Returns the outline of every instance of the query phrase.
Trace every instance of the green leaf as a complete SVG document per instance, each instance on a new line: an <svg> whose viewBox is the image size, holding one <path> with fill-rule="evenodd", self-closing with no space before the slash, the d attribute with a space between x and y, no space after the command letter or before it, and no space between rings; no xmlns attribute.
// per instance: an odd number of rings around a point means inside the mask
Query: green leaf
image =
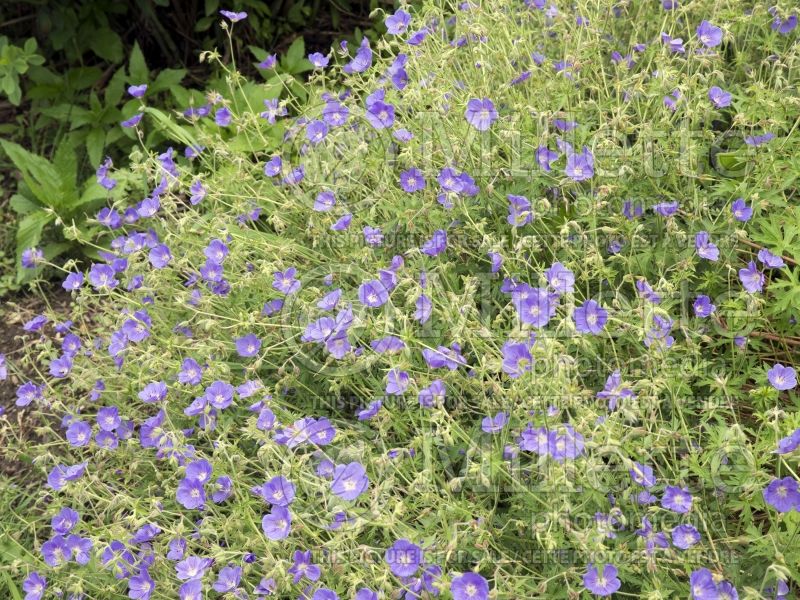
<svg viewBox="0 0 800 600"><path fill-rule="evenodd" d="M37 246L41 240L43 228L54 220L54 213L42 209L25 216L19 221L16 236L17 268L17 281L21 282L32 275L21 266L21 260L22 254L26 249Z"/></svg>
<svg viewBox="0 0 800 600"><path fill-rule="evenodd" d="M54 166L45 159L26 150L17 144L6 140L0 140L0 145L14 164L20 171L26 184L39 202L57 211L69 202L70 198L64 196L63 181Z"/></svg>
<svg viewBox="0 0 800 600"><path fill-rule="evenodd" d="M104 129L97 127L90 130L86 138L86 146L89 160L92 165L99 165L102 161L103 153L105 146L105 133Z"/></svg>
<svg viewBox="0 0 800 600"><path fill-rule="evenodd" d="M186 75L187 71L183 69L163 69L156 78L151 87L153 92L169 91L174 86L179 85Z"/></svg>
<svg viewBox="0 0 800 600"><path fill-rule="evenodd" d="M138 85L148 82L149 73L144 56L138 42L135 42L130 55L128 68L129 72L129 82L133 85Z"/></svg>
<svg viewBox="0 0 800 600"><path fill-rule="evenodd" d="M122 41L119 35L111 29L106 27L93 32L89 44L90 49L99 57L111 63L117 63L122 61L123 55L123 46Z"/></svg>
<svg viewBox="0 0 800 600"><path fill-rule="evenodd" d="M122 98L124 93L126 77L124 67L120 67L115 73L109 81L105 91L105 103L107 107L112 107L118 105Z"/></svg>
<svg viewBox="0 0 800 600"><path fill-rule="evenodd" d="M19 215L23 216L41 208L41 205L20 194L13 194L9 200L9 206Z"/></svg>
<svg viewBox="0 0 800 600"><path fill-rule="evenodd" d="M195 146L200 145L189 130L177 124L164 113L158 109L151 107L146 107L145 112L153 116L156 122L161 125L166 132L170 139L181 142L186 145Z"/></svg>

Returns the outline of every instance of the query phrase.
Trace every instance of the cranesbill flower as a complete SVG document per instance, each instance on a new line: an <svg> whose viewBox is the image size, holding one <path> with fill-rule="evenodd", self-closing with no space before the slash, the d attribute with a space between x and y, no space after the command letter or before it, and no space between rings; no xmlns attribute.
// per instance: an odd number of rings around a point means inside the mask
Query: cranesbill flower
<svg viewBox="0 0 800 600"><path fill-rule="evenodd" d="M683 524L673 529L672 534L672 543L678 548L685 550L689 549L700 541L701 535L695 527L689 524Z"/></svg>
<svg viewBox="0 0 800 600"><path fill-rule="evenodd" d="M175 566L177 578L182 581L199 580L203 578L206 570L210 567L213 562L211 559L202 558L197 556L191 556L179 561Z"/></svg>
<svg viewBox="0 0 800 600"><path fill-rule="evenodd" d="M66 437L72 447L82 447L87 445L91 442L92 429L88 424L82 421L73 421L68 428L66 433Z"/></svg>
<svg viewBox="0 0 800 600"><path fill-rule="evenodd" d="M99 428L103 431L107 431L108 432L113 431L119 427L121 423L121 419L118 408L115 406L101 408L97 413L96 420Z"/></svg>
<svg viewBox="0 0 800 600"><path fill-rule="evenodd" d="M38 572L34 571L27 576L22 585L22 590L26 593L25 600L41 600L46 589L47 585L46 578L42 577Z"/></svg>
<svg viewBox="0 0 800 600"><path fill-rule="evenodd" d="M385 556L385 561L389 566L392 573L398 577L404 578L413 576L419 568L423 560L423 550L418 546L406 539L399 539L391 547L387 549Z"/></svg>
<svg viewBox="0 0 800 600"><path fill-rule="evenodd" d="M112 190L116 187L117 181L109 177L108 174L113 164L112 159L107 157L103 163L96 169L96 180L102 187L108 190Z"/></svg>
<svg viewBox="0 0 800 600"><path fill-rule="evenodd" d="M544 271L547 282L554 291L560 294L569 293L574 291L574 286L575 278L574 273L559 262L556 262L549 268Z"/></svg>
<svg viewBox="0 0 800 600"><path fill-rule="evenodd" d="M786 266L786 264L782 257L775 255L765 248L762 248L758 253L757 257L759 261L769 268L781 268Z"/></svg>
<svg viewBox="0 0 800 600"><path fill-rule="evenodd" d="M47 566L56 567L69 561L71 554L64 537L60 535L56 535L42 544L41 550L42 556Z"/></svg>
<svg viewBox="0 0 800 600"><path fill-rule="evenodd" d="M719 600L719 594L711 572L705 568L691 572L689 585L692 596L692 600Z"/></svg>
<svg viewBox="0 0 800 600"><path fill-rule="evenodd" d="M329 228L334 231L343 231L347 229L350 225L352 218L352 214L348 213L341 217Z"/></svg>
<svg viewBox="0 0 800 600"><path fill-rule="evenodd" d="M663 532L655 532L647 517L643 517L641 529L636 530L635 534L644 538L645 542L646 551L648 555L652 555L655 547L666 548L670 546L666 536Z"/></svg>
<svg viewBox="0 0 800 600"><path fill-rule="evenodd" d="M232 118L232 114L227 107L221 107L215 111L215 116L214 120L217 125L222 127L226 127L231 124Z"/></svg>
<svg viewBox="0 0 800 600"><path fill-rule="evenodd" d="M502 350L503 359L502 366L503 372L507 374L513 379L521 377L524 373L532 371L533 359L529 349L528 344L508 341L503 345Z"/></svg>
<svg viewBox="0 0 800 600"><path fill-rule="evenodd" d="M344 500L349 501L355 500L359 496L366 491L369 485L369 480L363 465L357 462L352 462L346 465L336 465L334 473L333 480L331 483L331 491L336 495Z"/></svg>
<svg viewBox="0 0 800 600"><path fill-rule="evenodd" d="M776 453L781 454L788 454L800 447L800 428L798 428L790 435L779 440Z"/></svg>
<svg viewBox="0 0 800 600"><path fill-rule="evenodd" d="M472 572L468 572L456 577L451 581L450 590L454 600L487 600L489 592L488 582L480 574Z"/></svg>
<svg viewBox="0 0 800 600"><path fill-rule="evenodd" d="M171 262L172 256L169 247L163 244L159 244L151 249L149 253L149 260L152 266L157 269L163 269Z"/></svg>
<svg viewBox="0 0 800 600"><path fill-rule="evenodd" d="M227 18L232 22L235 23L239 21L243 20L247 18L247 12L241 11L239 12L235 11L223 10L219 10L220 14Z"/></svg>
<svg viewBox="0 0 800 600"><path fill-rule="evenodd" d="M757 293L762 291L765 279L764 275L758 270L754 261L750 261L747 267L743 268L738 271L739 278L745 290L749 293Z"/></svg>
<svg viewBox="0 0 800 600"><path fill-rule="evenodd" d="M205 491L202 482L187 478L183 478L179 483L176 494L177 501L185 508L190 509L197 509L202 507L205 502Z"/></svg>
<svg viewBox="0 0 800 600"><path fill-rule="evenodd" d="M295 487L293 483L283 476L277 476L264 483L259 489L259 494L264 500L273 505L278 506L287 506L292 503L295 497Z"/></svg>
<svg viewBox="0 0 800 600"><path fill-rule="evenodd" d="M530 201L524 196L509 194L507 198L509 202L507 222L514 227L520 227L530 223L533 218L533 213Z"/></svg>
<svg viewBox="0 0 800 600"><path fill-rule="evenodd" d="M78 512L68 507L63 507L51 520L51 525L54 532L60 534L65 535L69 533L78 522L80 518Z"/></svg>
<svg viewBox="0 0 800 600"><path fill-rule="evenodd" d="M367 110L365 114L366 118L374 128L378 130L391 127L393 125L395 117L395 110L393 105L384 102L379 99L367 104Z"/></svg>
<svg viewBox="0 0 800 600"><path fill-rule="evenodd" d="M704 318L710 316L715 310L716 306L712 304L710 298L706 295L699 295L693 305L695 316L699 318Z"/></svg>
<svg viewBox="0 0 800 600"><path fill-rule="evenodd" d="M365 36L362 41L355 57L343 67L343 71L348 74L359 73L366 71L367 69L371 67L373 55L370 46L369 39Z"/></svg>
<svg viewBox="0 0 800 600"><path fill-rule="evenodd" d="M236 339L235 344L238 355L242 357L252 357L257 355L261 347L261 342L255 334L249 333L242 337Z"/></svg>
<svg viewBox="0 0 800 600"><path fill-rule="evenodd" d="M273 288L286 295L290 295L296 293L301 288L301 282L295 278L296 272L296 267L291 267L282 272L275 272L274 275Z"/></svg>
<svg viewBox="0 0 800 600"><path fill-rule="evenodd" d="M145 568L141 568L139 573L131 577L128 582L129 591L128 592L128 597L137 600L149 600L155 587L155 582L150 576L148 570Z"/></svg>
<svg viewBox="0 0 800 600"><path fill-rule="evenodd" d="M465 113L465 118L469 124L479 131L487 131L498 118L498 114L491 100L487 98L482 99L472 99L468 101Z"/></svg>
<svg viewBox="0 0 800 600"><path fill-rule="evenodd" d="M800 492L798 482L791 477L787 476L782 479L774 479L763 491L763 497L767 503L781 513L789 512L793 509L800 510Z"/></svg>
<svg viewBox="0 0 800 600"><path fill-rule="evenodd" d="M719 257L719 251L716 245L711 242L709 234L705 231L701 231L696 234L695 241L695 245L697 253L700 257L712 261L717 261Z"/></svg>
<svg viewBox="0 0 800 600"><path fill-rule="evenodd" d="M536 158L537 162L542 169L548 172L551 172L551 163L557 159L559 155L555 152L550 150L545 146L539 146L536 151Z"/></svg>
<svg viewBox="0 0 800 600"><path fill-rule="evenodd" d="M662 299L660 295L652 289L652 288L644 278L639 278L636 282L636 287L639 295L647 301L657 305L661 303Z"/></svg>
<svg viewBox="0 0 800 600"><path fill-rule="evenodd" d="M775 138L775 134L768 132L763 134L757 135L748 135L744 136L744 140L747 145L757 147L767 143Z"/></svg>
<svg viewBox="0 0 800 600"><path fill-rule="evenodd" d="M535 428L529 423L527 428L521 432L520 436L517 441L521 450L528 452L533 452L540 455L548 455L550 451L550 431L545 427Z"/></svg>
<svg viewBox="0 0 800 600"><path fill-rule="evenodd" d="M319 566L311 562L313 553L309 550L304 552L299 550L294 552L293 559L293 565L287 571L293 575L293 581L296 585L304 576L311 581L317 581L321 575L321 570Z"/></svg>
<svg viewBox="0 0 800 600"><path fill-rule="evenodd" d="M596 398L607 399L609 410L615 410L619 401L628 398L635 398L635 395L631 389L623 386L620 370L617 369L607 378L604 389L596 394Z"/></svg>
<svg viewBox="0 0 800 600"><path fill-rule="evenodd" d="M373 279L363 283L359 286L358 293L359 301L364 305L373 308L378 308L387 302L389 298L389 293L385 286L381 281Z"/></svg>
<svg viewBox="0 0 800 600"><path fill-rule="evenodd" d="M406 31L411 21L411 15L407 12L401 9L386 17L384 24L386 25L388 33L394 35L401 35Z"/></svg>
<svg viewBox="0 0 800 600"><path fill-rule="evenodd" d="M392 369L388 372L387 379L386 393L392 395L402 395L408 387L410 382L408 373L397 369Z"/></svg>
<svg viewBox="0 0 800 600"><path fill-rule="evenodd" d="M678 513L686 513L691 510L693 499L687 488L682 488L675 486L666 486L661 503L662 507Z"/></svg>
<svg viewBox="0 0 800 600"><path fill-rule="evenodd" d="M747 222L752 217L753 211L742 198L738 198L732 203L731 210L736 219L741 222Z"/></svg>
<svg viewBox="0 0 800 600"><path fill-rule="evenodd" d="M328 127L324 121L320 120L313 120L306 127L306 138L311 144L316 145L324 140L328 133Z"/></svg>
<svg viewBox="0 0 800 600"><path fill-rule="evenodd" d="M431 239L425 242L421 248L422 253L432 257L439 255L447 249L447 234L445 230L440 229L435 231Z"/></svg>
<svg viewBox="0 0 800 600"><path fill-rule="evenodd" d="M790 367L786 367L779 363L771 367L767 374L769 382L776 390L783 391L792 389L797 386L796 372L794 368Z"/></svg>
<svg viewBox="0 0 800 600"><path fill-rule="evenodd" d="M353 600L379 600L378 594L370 589L368 588L360 588L356 593Z"/></svg>
<svg viewBox="0 0 800 600"><path fill-rule="evenodd" d="M193 579L181 585L178 591L178 596L179 600L203 600L203 585L201 579Z"/></svg>
<svg viewBox="0 0 800 600"><path fill-rule="evenodd" d="M588 147L584 146L581 153L572 152L568 154L565 170L565 174L572 180L577 182L589 179L594 175L594 158Z"/></svg>
<svg viewBox="0 0 800 600"><path fill-rule="evenodd" d="M576 308L574 312L574 318L577 330L581 333L590 333L594 335L598 335L604 327L608 318L608 313L595 301L590 299L584 303L581 307Z"/></svg>
<svg viewBox="0 0 800 600"><path fill-rule="evenodd" d="M102 264L93 264L90 269L88 278L90 283L94 288L99 290L112 289L118 285L120 281L115 278L116 273L110 265Z"/></svg>
<svg viewBox="0 0 800 600"><path fill-rule="evenodd" d="M521 321L538 328L545 327L554 315L556 310L557 300L557 295L553 295L547 290L543 288L529 288L523 293L515 291L513 299Z"/></svg>
<svg viewBox="0 0 800 600"><path fill-rule="evenodd" d="M730 106L732 97L732 95L724 90L717 86L713 86L709 89L708 96L709 98L716 108L724 108Z"/></svg>
<svg viewBox="0 0 800 600"><path fill-rule="evenodd" d="M82 273L78 272L72 272L67 275L62 284L62 288L68 291L74 291L78 289L82 286L84 281L84 277Z"/></svg>
<svg viewBox="0 0 800 600"><path fill-rule="evenodd" d="M315 52L308 55L308 59L315 68L324 68L328 66L330 58L318 52Z"/></svg>
<svg viewBox="0 0 800 600"><path fill-rule="evenodd" d="M696 30L697 35L703 45L709 48L717 46L722 42L723 34L721 28L713 25L706 20L703 20Z"/></svg>
<svg viewBox="0 0 800 600"><path fill-rule="evenodd" d="M599 596L610 596L621 587L621 582L617 576L618 570L613 564L605 564L601 570L599 567L590 565L583 577L584 586L592 593Z"/></svg>
<svg viewBox="0 0 800 600"><path fill-rule="evenodd" d="M672 216L678 212L679 206L678 201L672 201L670 202L664 202L655 204L653 207L654 212L664 217L668 217Z"/></svg>
<svg viewBox="0 0 800 600"><path fill-rule="evenodd" d="M290 533L292 520L291 515L288 509L282 506L273 506L271 512L262 518L262 528L268 539L275 541L285 539Z"/></svg>
<svg viewBox="0 0 800 600"><path fill-rule="evenodd" d="M506 425L508 421L508 415L503 412L498 412L494 417L488 416L483 418L481 427L484 432L494 434L500 432Z"/></svg>
<svg viewBox="0 0 800 600"><path fill-rule="evenodd" d="M242 568L237 566L229 565L220 570L217 580L213 585L214 590L220 593L225 593L235 591L241 580Z"/></svg>
<svg viewBox="0 0 800 600"><path fill-rule="evenodd" d="M438 379L432 382L429 386L420 390L418 394L418 401L421 406L427 408L440 405L444 402L446 395L446 388L442 380Z"/></svg>
<svg viewBox="0 0 800 600"><path fill-rule="evenodd" d="M409 193L411 193L422 190L426 187L426 182L423 174L418 168L411 168L400 173L400 185L403 190Z"/></svg>

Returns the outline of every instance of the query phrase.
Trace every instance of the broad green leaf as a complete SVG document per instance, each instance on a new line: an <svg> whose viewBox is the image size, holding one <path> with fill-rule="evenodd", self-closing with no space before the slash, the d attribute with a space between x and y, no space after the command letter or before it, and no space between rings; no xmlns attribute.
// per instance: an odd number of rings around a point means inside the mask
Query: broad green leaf
<svg viewBox="0 0 800 600"><path fill-rule="evenodd" d="M23 216L37 210L41 209L41 205L26 197L20 194L13 194L9 200L9 206L19 215Z"/></svg>
<svg viewBox="0 0 800 600"><path fill-rule="evenodd" d="M70 198L64 196L63 181L52 164L45 159L26 150L17 144L6 140L0 140L0 145L17 168L21 171L24 180L37 200L43 204L52 208L57 211L69 202Z"/></svg>
<svg viewBox="0 0 800 600"><path fill-rule="evenodd" d="M149 73L144 56L138 42L135 42L130 55L128 68L129 72L129 83L133 85L139 85L148 82Z"/></svg>
<svg viewBox="0 0 800 600"><path fill-rule="evenodd" d="M86 147L90 163L94 166L98 166L102 161L105 144L105 130L99 127L95 127L90 130L86 138Z"/></svg>
<svg viewBox="0 0 800 600"><path fill-rule="evenodd" d="M93 33L89 42L89 46L94 53L101 58L115 64L122 61L123 55L123 45L120 36L115 32L109 28L105 27L98 30Z"/></svg>
<svg viewBox="0 0 800 600"><path fill-rule="evenodd" d="M20 282L24 281L28 275L21 265L21 261L22 253L27 249L37 246L41 240L42 232L45 226L52 222L56 216L51 212L41 209L25 216L19 221L16 236L17 270L17 281Z"/></svg>

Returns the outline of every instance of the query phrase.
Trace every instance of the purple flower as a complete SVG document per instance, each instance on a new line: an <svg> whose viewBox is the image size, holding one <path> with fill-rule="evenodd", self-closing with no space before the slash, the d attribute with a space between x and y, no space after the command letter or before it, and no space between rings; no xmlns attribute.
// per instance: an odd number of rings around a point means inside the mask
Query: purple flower
<svg viewBox="0 0 800 600"><path fill-rule="evenodd" d="M205 502L205 493L203 483L189 478L184 478L179 483L176 494L177 501L186 509L196 509L202 507Z"/></svg>
<svg viewBox="0 0 800 600"><path fill-rule="evenodd" d="M635 531L636 535L645 538L645 544L647 555L652 555L655 547L666 548L670 546L666 536L663 532L655 532L652 527L652 525L646 517L643 517L641 529Z"/></svg>
<svg viewBox="0 0 800 600"><path fill-rule="evenodd" d="M321 570L319 566L311 562L312 558L312 553L310 550L305 552L299 550L294 552L293 559L293 565L287 571L293 575L293 580L296 585L304 576L311 581L317 581L321 575Z"/></svg>
<svg viewBox="0 0 800 600"><path fill-rule="evenodd" d="M116 430L122 422L120 417L118 408L115 405L110 407L105 407L97 411L96 420L99 428L103 431L110 432Z"/></svg>
<svg viewBox="0 0 800 600"><path fill-rule="evenodd" d="M781 454L788 454L800 447L800 428L798 428L790 435L779 440L776 453Z"/></svg>
<svg viewBox="0 0 800 600"><path fill-rule="evenodd" d="M262 518L262 529L269 540L275 541L285 539L290 533L292 520L291 515L287 508L280 506L273 506L271 512Z"/></svg>
<svg viewBox="0 0 800 600"><path fill-rule="evenodd" d="M235 340L235 344L237 352L240 357L253 357L257 355L261 347L261 342L255 334L250 333Z"/></svg>
<svg viewBox="0 0 800 600"><path fill-rule="evenodd" d="M465 113L465 118L469 124L479 131L487 131L498 118L498 114L491 100L487 98L482 99L472 99L468 101Z"/></svg>
<svg viewBox="0 0 800 600"><path fill-rule="evenodd" d="M565 267L560 262L556 262L544 272L548 285L556 292L561 294L574 292L574 287L575 277L572 271Z"/></svg>
<svg viewBox="0 0 800 600"><path fill-rule="evenodd" d="M52 518L51 523L52 528L55 533L63 535L68 534L79 521L79 514L73 509L68 507L64 507Z"/></svg>
<svg viewBox="0 0 800 600"><path fill-rule="evenodd" d="M710 298L706 295L699 295L693 305L695 316L699 318L704 318L710 316L715 310L716 306L712 304Z"/></svg>
<svg viewBox="0 0 800 600"><path fill-rule="evenodd" d="M316 68L324 68L328 66L330 59L326 56L318 52L308 54L308 59L312 64Z"/></svg>
<svg viewBox="0 0 800 600"><path fill-rule="evenodd" d="M288 506L294 500L295 494L295 487L293 483L283 476L276 476L271 479L262 485L260 489L260 496L267 502L276 506Z"/></svg>
<svg viewBox="0 0 800 600"><path fill-rule="evenodd" d="M588 147L584 146L580 154L574 152L568 153L565 170L565 174L574 181L579 182L591 178L594 174L594 159Z"/></svg>
<svg viewBox="0 0 800 600"><path fill-rule="evenodd" d="M653 207L654 212L664 217L668 217L672 216L677 213L680 204L676 201L672 201L670 202L663 202L655 204Z"/></svg>
<svg viewBox="0 0 800 600"><path fill-rule="evenodd" d="M182 362L181 369L178 375L178 381L183 384L196 385L201 382L202 374L203 369L197 361L191 358L187 358Z"/></svg>
<svg viewBox="0 0 800 600"><path fill-rule="evenodd" d="M92 430L88 424L82 421L73 421L68 428L66 433L66 437L72 447L83 447L89 444L91 440Z"/></svg>
<svg viewBox="0 0 800 600"><path fill-rule="evenodd" d="M744 136L744 140L747 145L756 147L767 143L776 137L773 133L768 132L760 135L752 135Z"/></svg>
<svg viewBox="0 0 800 600"><path fill-rule="evenodd" d="M242 11L238 12L226 10L219 10L220 14L227 18L232 22L235 23L239 21L243 20L247 18L247 12Z"/></svg>
<svg viewBox="0 0 800 600"><path fill-rule="evenodd" d="M653 468L648 465L644 465L634 461L634 468L629 471L629 473L634 482L644 487L649 488L655 485L657 480L656 479Z"/></svg>
<svg viewBox="0 0 800 600"><path fill-rule="evenodd" d="M557 159L559 155L555 152L550 150L545 146L539 146L536 151L536 158L537 162L542 169L548 172L551 172L551 163Z"/></svg>
<svg viewBox="0 0 800 600"><path fill-rule="evenodd" d="M719 600L719 594L711 572L705 568L691 572L690 579L690 588L693 600Z"/></svg>
<svg viewBox="0 0 800 600"><path fill-rule="evenodd" d="M78 289L82 286L84 281L84 277L82 273L78 272L72 272L67 275L62 284L63 289L67 291L74 291Z"/></svg>
<svg viewBox="0 0 800 600"><path fill-rule="evenodd" d="M556 300L557 296L552 296L545 288L528 288L526 285L524 290L516 290L513 295L513 300L520 318L522 322L538 328L545 327L554 315L556 308Z"/></svg>
<svg viewBox="0 0 800 600"><path fill-rule="evenodd" d="M311 144L316 145L324 140L328 133L328 127L324 121L320 120L313 120L306 127L306 138Z"/></svg>
<svg viewBox="0 0 800 600"><path fill-rule="evenodd" d="M411 193L422 190L426 187L426 182L423 174L418 168L411 168L400 173L400 185L404 191Z"/></svg>
<svg viewBox="0 0 800 600"><path fill-rule="evenodd" d="M703 45L709 48L717 46L721 43L723 36L722 29L705 20L703 20L696 30L697 35Z"/></svg>
<svg viewBox="0 0 800 600"><path fill-rule="evenodd" d="M487 254L491 261L491 273L497 273L501 269L503 262L503 258L501 254L496 252L489 251Z"/></svg>
<svg viewBox="0 0 800 600"><path fill-rule="evenodd" d="M110 265L102 264L93 264L89 273L89 282L94 288L99 290L108 289L112 289L120 283L115 277L116 274L114 270Z"/></svg>
<svg viewBox="0 0 800 600"><path fill-rule="evenodd" d="M181 585L178 591L179 600L203 600L203 590L202 581L199 579L193 579Z"/></svg>
<svg viewBox="0 0 800 600"><path fill-rule="evenodd" d="M128 87L128 92L130 96L135 98L139 98L143 97L146 92L148 88L147 84L141 84L139 85L132 85Z"/></svg>
<svg viewBox="0 0 800 600"><path fill-rule="evenodd" d="M395 116L395 110L393 105L387 104L380 100L376 100L367 104L367 110L365 114L366 118L374 128L378 130L391 127L394 122Z"/></svg>
<svg viewBox="0 0 800 600"><path fill-rule="evenodd" d="M216 380L206 388L204 396L207 401L215 408L222 410L230 406L232 403L234 391L234 387L230 384L224 381Z"/></svg>
<svg viewBox="0 0 800 600"><path fill-rule="evenodd" d="M184 581L198 580L202 579L206 571L211 565L213 561L211 559L207 559L196 556L190 556L175 564L176 573L179 580Z"/></svg>
<svg viewBox="0 0 800 600"><path fill-rule="evenodd" d="M114 179L108 177L108 174L113 165L112 159L107 157L103 163L96 169L96 180L102 187L108 190L112 190L116 187L117 181Z"/></svg>
<svg viewBox="0 0 800 600"><path fill-rule="evenodd" d="M793 509L800 510L800 492L798 482L791 477L787 476L782 479L774 479L763 491L763 497L767 503L781 513L789 512Z"/></svg>
<svg viewBox="0 0 800 600"><path fill-rule="evenodd" d="M378 308L387 302L389 298L389 293L385 286L381 281L372 279L359 285L358 294L359 301L364 305L373 308Z"/></svg>
<svg viewBox="0 0 800 600"><path fill-rule="evenodd" d="M520 227L530 223L533 218L533 213L530 201L524 196L509 194L507 198L509 202L507 222L514 227Z"/></svg>
<svg viewBox="0 0 800 600"><path fill-rule="evenodd" d="M366 71L372 64L372 57L373 57L368 38L365 36L362 41L355 57L343 67L343 71L348 74L359 73Z"/></svg>
<svg viewBox="0 0 800 600"><path fill-rule="evenodd" d="M695 245L697 253L700 257L712 261L717 261L719 257L719 251L716 245L711 242L708 232L701 231L696 234L695 241Z"/></svg>
<svg viewBox="0 0 800 600"><path fill-rule="evenodd" d="M394 14L387 16L384 22L387 28L387 33L394 35L401 35L406 31L411 21L411 15L407 12L401 9L395 12Z"/></svg>
<svg viewBox="0 0 800 600"><path fill-rule="evenodd" d="M620 588L621 582L617 576L618 570L613 564L605 564L602 568L602 572L598 567L590 565L583 577L584 586L592 593L599 596L610 596Z"/></svg>
<svg viewBox="0 0 800 600"><path fill-rule="evenodd" d="M608 399L608 410L615 410L619 401L626 398L636 398L632 390L622 385L621 371L617 369L607 378L604 389L597 393L596 397L602 399Z"/></svg>
<svg viewBox="0 0 800 600"><path fill-rule="evenodd" d="M795 29L798 23L798 18L796 14L793 14L784 20L783 20L773 12L774 19L771 25L771 29L782 35L788 35L791 31Z"/></svg>
<svg viewBox="0 0 800 600"><path fill-rule="evenodd" d="M444 402L446 394L446 389L442 380L438 379L432 382L428 387L421 389L418 395L418 401L421 406L427 408L440 405Z"/></svg>
<svg viewBox="0 0 800 600"><path fill-rule="evenodd" d="M435 231L431 239L430 239L424 243L421 249L422 253L432 257L439 255L447 249L447 235L445 230L440 229Z"/></svg>
<svg viewBox="0 0 800 600"><path fill-rule="evenodd" d="M232 114L227 107L221 107L215 111L215 122L218 126L222 127L226 127L231 124L232 118Z"/></svg>
<svg viewBox="0 0 800 600"><path fill-rule="evenodd" d="M752 217L753 211L741 197L732 202L731 211L734 217L737 220L741 222L747 222Z"/></svg>
<svg viewBox="0 0 800 600"><path fill-rule="evenodd" d="M757 293L762 291L765 279L764 275L758 270L754 261L749 261L747 268L743 268L738 271L739 278L745 290L749 293Z"/></svg>
<svg viewBox="0 0 800 600"><path fill-rule="evenodd" d="M758 253L757 257L759 261L769 268L782 268L786 266L786 264L782 257L775 255L765 248L762 248Z"/></svg>
<svg viewBox="0 0 800 600"><path fill-rule="evenodd" d="M262 70L266 70L274 68L277 63L277 54L268 54L264 60L257 64L257 67Z"/></svg>
<svg viewBox="0 0 800 600"><path fill-rule="evenodd" d="M213 585L214 590L220 593L225 593L235 591L241 580L242 568L237 566L229 565L220 570L217 580Z"/></svg>
<svg viewBox="0 0 800 600"><path fill-rule="evenodd" d="M506 425L508 421L508 415L503 412L499 412L493 417L486 417L482 419L482 430L487 433L494 434L500 432Z"/></svg>
<svg viewBox="0 0 800 600"><path fill-rule="evenodd" d="M336 495L344 500L349 501L355 500L359 496L366 491L369 485L369 481L364 468L359 462L352 462L346 465L336 465L334 473L333 480L331 484L331 491Z"/></svg>
<svg viewBox="0 0 800 600"><path fill-rule="evenodd" d="M47 587L47 580L34 570L27 576L22 585L22 589L26 594L24 600L41 600Z"/></svg>
<svg viewBox="0 0 800 600"><path fill-rule="evenodd" d="M456 577L451 581L450 590L454 600L487 600L489 592L488 582L480 574L472 572L468 572Z"/></svg>
<svg viewBox="0 0 800 600"><path fill-rule="evenodd" d="M701 536L696 528L689 524L683 524L673 529L672 534L672 543L678 548L685 550L689 549L700 541Z"/></svg>
<svg viewBox="0 0 800 600"><path fill-rule="evenodd" d="M159 244L151 249L149 255L149 260L152 266L157 269L161 269L166 267L172 259L172 256L169 248L163 244Z"/></svg>
<svg viewBox="0 0 800 600"><path fill-rule="evenodd" d="M661 502L661 506L666 509L682 514L690 511L692 506L693 499L688 489L675 486L666 486Z"/></svg>
<svg viewBox="0 0 800 600"><path fill-rule="evenodd" d="M730 93L717 86L712 86L707 93L710 100L716 108L724 108L730 106L732 97Z"/></svg>
<svg viewBox="0 0 800 600"><path fill-rule="evenodd" d="M502 350L503 359L502 366L503 372L507 374L513 379L520 378L524 373L532 371L533 360L528 345L524 343L516 343L509 340L503 345Z"/></svg>
<svg viewBox="0 0 800 600"><path fill-rule="evenodd" d="M155 582L150 576L148 570L143 567L139 572L139 573L131 577L128 582L129 591L128 592L128 597L137 600L149 600L155 587Z"/></svg>
<svg viewBox="0 0 800 600"><path fill-rule="evenodd" d="M794 368L790 367L786 367L779 363L769 369L767 375L769 382L776 390L783 391L792 389L797 386L796 372Z"/></svg>
<svg viewBox="0 0 800 600"><path fill-rule="evenodd" d="M392 369L388 372L387 379L386 393L392 395L401 395L405 392L409 385L409 376L407 372L396 369Z"/></svg>
<svg viewBox="0 0 800 600"><path fill-rule="evenodd" d="M296 272L296 267L291 267L282 272L275 272L274 277L273 288L286 295L290 295L296 293L301 288L301 282L295 278Z"/></svg>
<svg viewBox="0 0 800 600"><path fill-rule="evenodd" d="M382 245L383 241L383 234L380 228L374 228L369 226L365 226L363 230L364 238L366 244L373 247L377 247Z"/></svg>
<svg viewBox="0 0 800 600"><path fill-rule="evenodd" d="M608 317L608 313L595 300L587 300L582 306L575 309L574 314L574 318L577 330L581 333L589 333L598 335L603 329Z"/></svg>
<svg viewBox="0 0 800 600"><path fill-rule="evenodd" d="M401 578L411 577L416 573L423 561L423 552L421 548L406 539L399 539L386 551L385 560L393 574Z"/></svg>
<svg viewBox="0 0 800 600"><path fill-rule="evenodd" d="M60 535L56 535L44 543L41 548L41 552L44 560L48 566L55 567L60 565L69 561L71 555L71 551L67 545L64 537Z"/></svg>

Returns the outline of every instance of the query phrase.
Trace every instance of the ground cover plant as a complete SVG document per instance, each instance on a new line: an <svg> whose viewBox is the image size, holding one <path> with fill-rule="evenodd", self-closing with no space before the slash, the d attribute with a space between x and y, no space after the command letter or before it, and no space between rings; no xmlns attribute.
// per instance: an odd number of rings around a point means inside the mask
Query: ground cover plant
<svg viewBox="0 0 800 600"><path fill-rule="evenodd" d="M232 62L222 62L230 89L173 114L143 100L132 126L144 141L148 127L168 131L171 141L134 150L127 165L98 164L97 181L114 195L96 217L112 240L85 272L57 263L74 298L69 314L43 314L25 324L38 377L19 385L17 404L39 423L40 440L12 443L8 453L28 463L42 484L21 522L35 541L7 570L29 600L46 597L103 598L435 598L466 600L610 596L652 598L789 598L800 584L798 457L800 434L792 328L798 317L796 180L799 163L796 18L791 6L706 2L548 4L537 0L452 3L425 1L386 15L387 37L307 56L314 69L305 103L279 90L248 87ZM224 11L224 26L234 39L245 12ZM31 269L48 261L36 247L23 256Z"/></svg>

